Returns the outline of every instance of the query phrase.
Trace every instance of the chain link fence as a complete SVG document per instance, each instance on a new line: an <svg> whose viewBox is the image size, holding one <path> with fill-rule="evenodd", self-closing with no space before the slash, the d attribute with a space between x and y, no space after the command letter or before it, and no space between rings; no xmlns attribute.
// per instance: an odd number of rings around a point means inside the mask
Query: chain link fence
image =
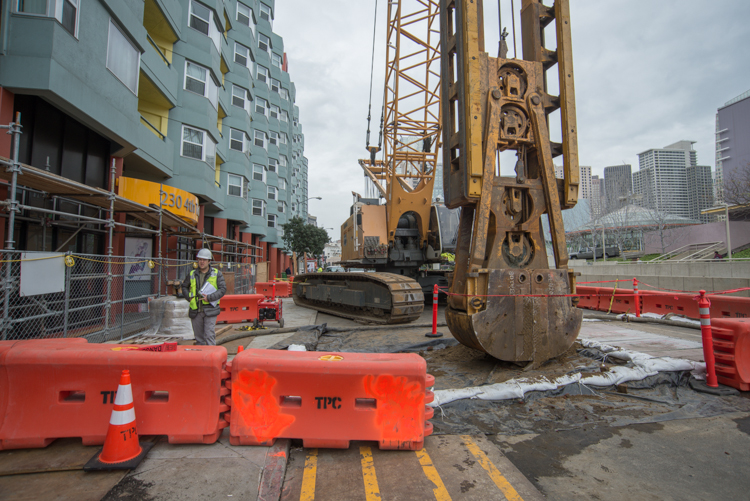
<svg viewBox="0 0 750 501"><path fill-rule="evenodd" d="M91 342L101 342L124 339L151 330L152 320L149 311L149 303L152 299L174 293L169 283L175 280L182 281L193 267L193 261L126 257L76 254L42 253L0 250L0 307L3 314L0 324L0 340L13 340L76 337L85 337ZM254 266L249 264L225 263L211 263L223 272L229 293L243 294L252 292L254 284Z"/></svg>

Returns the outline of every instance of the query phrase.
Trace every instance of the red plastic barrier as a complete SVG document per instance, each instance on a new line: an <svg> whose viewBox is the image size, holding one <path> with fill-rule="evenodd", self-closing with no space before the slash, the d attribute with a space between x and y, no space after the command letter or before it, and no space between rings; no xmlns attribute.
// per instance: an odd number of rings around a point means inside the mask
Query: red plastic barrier
<svg viewBox="0 0 750 501"><path fill-rule="evenodd" d="M629 289L611 288L601 287L599 290L599 310L605 312L609 312L618 314L627 313L635 314L636 310L635 305L635 298L633 294L633 290Z"/></svg>
<svg viewBox="0 0 750 501"><path fill-rule="evenodd" d="M750 391L750 319L730 319L712 318L711 322L716 375L719 383L733 387L743 391ZM713 312L713 305L710 310Z"/></svg>
<svg viewBox="0 0 750 501"><path fill-rule="evenodd" d="M746 297L729 296L725 295L708 295L711 302L711 318L750 318L750 298Z"/></svg>
<svg viewBox="0 0 750 501"><path fill-rule="evenodd" d="M582 308L594 310L599 310L599 305L600 297L598 296L600 287L584 286L580 286L576 285L576 293L580 295L580 299L578 304L578 308Z"/></svg>
<svg viewBox="0 0 750 501"><path fill-rule="evenodd" d="M686 316L686 317L698 320L700 318L698 308L697 294L673 293L649 290L650 291L638 291L641 298L641 311L644 313L654 313L664 315L669 313ZM714 317L714 309L712 305L711 317ZM712 302L714 298L710 298Z"/></svg>
<svg viewBox="0 0 750 501"><path fill-rule="evenodd" d="M274 297L291 297L292 283L288 282L275 281L273 282L256 282L255 287L256 293L270 298ZM273 292L275 287L275 293Z"/></svg>
<svg viewBox="0 0 750 501"><path fill-rule="evenodd" d="M233 323L252 322L258 319L258 305L265 297L261 294L243 294L241 295L225 295L221 300L219 305L221 311L217 319L217 323L225 322L226 323Z"/></svg>
<svg viewBox="0 0 750 501"><path fill-rule="evenodd" d="M231 401L230 438L232 445L272 445L277 438L291 438L302 439L305 447L348 448L350 440L378 441L381 449L419 450L423 447L424 437L432 433L432 425L428 422L434 411L426 406L435 396L426 389L434 384L434 378L426 373L426 362L418 354L392 354L301 352L247 349L237 355L232 362Z"/></svg>
<svg viewBox="0 0 750 501"><path fill-rule="evenodd" d="M226 371L227 350L220 346L177 346L176 351L158 352L144 351L132 346L105 344L90 344L81 338L33 340L1 342L0 350L0 449L33 448L45 447L56 438L81 437L84 445L104 444L121 371L128 368L133 376L133 393L138 432L143 435L167 435L170 443L214 443L228 424L221 414L230 409L220 400L230 392L221 383L231 375Z"/></svg>

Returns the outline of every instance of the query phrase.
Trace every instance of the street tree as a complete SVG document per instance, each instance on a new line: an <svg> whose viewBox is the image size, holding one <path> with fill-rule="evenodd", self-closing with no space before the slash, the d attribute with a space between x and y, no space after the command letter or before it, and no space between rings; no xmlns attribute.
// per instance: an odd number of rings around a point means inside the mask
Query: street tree
<svg viewBox="0 0 750 501"><path fill-rule="evenodd" d="M306 254L317 256L322 255L325 244L331 240L330 239L326 230L307 223L300 217L294 217L287 223L281 225L283 232L283 240L286 248L300 255Z"/></svg>
<svg viewBox="0 0 750 501"><path fill-rule="evenodd" d="M723 189L724 201L730 205L745 205L750 204L750 162L734 172L724 180ZM745 220L750 218L750 208L743 208L741 209L732 211L732 220L739 219Z"/></svg>

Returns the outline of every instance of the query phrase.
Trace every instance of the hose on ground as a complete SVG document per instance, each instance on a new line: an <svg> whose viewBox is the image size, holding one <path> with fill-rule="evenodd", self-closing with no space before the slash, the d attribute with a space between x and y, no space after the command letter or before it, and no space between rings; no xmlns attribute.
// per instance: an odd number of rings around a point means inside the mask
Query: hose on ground
<svg viewBox="0 0 750 501"><path fill-rule="evenodd" d="M290 333L295 332L301 329L307 328L311 329L317 327L314 325L304 326L252 331L241 332L229 335L216 340L216 345L222 345L240 339L248 337L262 336L274 334ZM353 328L343 327L327 327L325 332L353 332L377 330L381 330L390 326L377 325L379 326L365 326ZM403 324L392 325L389 327L399 327L404 329L427 328L432 328L432 323L427 324L411 324L401 325ZM437 327L444 327L448 325L444 322L438 322Z"/></svg>

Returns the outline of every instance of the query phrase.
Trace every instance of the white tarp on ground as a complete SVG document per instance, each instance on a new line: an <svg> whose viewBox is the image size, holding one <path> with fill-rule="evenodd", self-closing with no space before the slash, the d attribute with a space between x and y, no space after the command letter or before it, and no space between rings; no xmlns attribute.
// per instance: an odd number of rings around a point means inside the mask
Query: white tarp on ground
<svg viewBox="0 0 750 501"><path fill-rule="evenodd" d="M501 383L491 385L434 391L435 397L433 402L427 405L434 407L462 399L501 400L517 398L522 399L525 393L535 391L547 391L571 384L581 384L587 386L605 387L643 379L667 371L691 371L697 378L704 378L706 369L705 364L688 360L668 357L655 357L643 353L625 350L616 347L585 339L579 339L579 343L585 348L597 349L605 354L605 358L610 357L631 362L634 367L612 367L609 371L598 374L583 376L579 373L567 375L552 379L544 377L514 379Z"/></svg>

